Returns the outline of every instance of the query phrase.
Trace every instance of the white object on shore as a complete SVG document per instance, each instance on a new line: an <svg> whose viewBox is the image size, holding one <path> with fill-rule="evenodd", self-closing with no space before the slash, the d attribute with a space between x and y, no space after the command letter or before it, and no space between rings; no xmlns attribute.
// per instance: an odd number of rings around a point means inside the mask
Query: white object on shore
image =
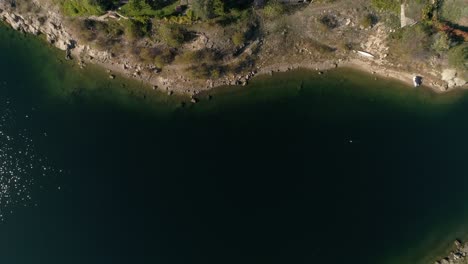
<svg viewBox="0 0 468 264"><path fill-rule="evenodd" d="M375 56L367 52L361 51L357 51L358 54L365 57L370 58L374 58Z"/></svg>
<svg viewBox="0 0 468 264"><path fill-rule="evenodd" d="M419 87L422 83L422 77L418 76L415 76L414 75L413 80L414 87Z"/></svg>

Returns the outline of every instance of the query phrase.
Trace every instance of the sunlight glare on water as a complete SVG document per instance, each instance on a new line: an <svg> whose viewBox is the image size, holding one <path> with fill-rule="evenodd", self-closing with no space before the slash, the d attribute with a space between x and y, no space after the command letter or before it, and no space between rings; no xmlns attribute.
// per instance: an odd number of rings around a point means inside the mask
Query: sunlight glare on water
<svg viewBox="0 0 468 264"><path fill-rule="evenodd" d="M15 117L14 112L10 107L10 101L2 102L4 108L0 110L0 221L5 221L8 215L14 213L15 209L21 206L28 206L37 205L33 200L33 191L36 186L38 176L48 176L57 173L55 169L47 164L47 159L41 156L36 153L32 139L28 135L28 129L18 127ZM28 114L25 118L29 118Z"/></svg>

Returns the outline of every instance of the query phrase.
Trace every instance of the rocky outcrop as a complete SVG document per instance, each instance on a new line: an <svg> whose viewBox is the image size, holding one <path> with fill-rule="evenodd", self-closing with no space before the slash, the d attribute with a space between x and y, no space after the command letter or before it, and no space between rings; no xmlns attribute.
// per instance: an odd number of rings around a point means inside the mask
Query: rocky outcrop
<svg viewBox="0 0 468 264"><path fill-rule="evenodd" d="M40 16L30 15L24 16L14 11L10 6L10 9L4 1L0 1L0 18L8 24L14 29L26 33L30 33L35 35L44 34L49 42L61 50L67 50L73 48L76 43L71 36L62 25L60 16L52 11L49 11Z"/></svg>
<svg viewBox="0 0 468 264"><path fill-rule="evenodd" d="M463 86L468 83L468 82L459 76L460 75L458 71L455 69L444 69L441 75L441 79L447 83L447 87L449 88L453 88L459 86Z"/></svg>
<svg viewBox="0 0 468 264"><path fill-rule="evenodd" d="M96 49L88 45L81 42L76 38L72 34L63 23L63 18L55 8L41 6L41 3L35 3L38 9L33 13L20 13L8 3L0 0L0 20L2 20L16 30L25 33L36 35L44 35L49 43L61 50L66 51L65 55L66 59L75 58L80 67L84 67L87 62L95 63L113 71L121 73L130 77L147 81L148 77L141 73L144 67L127 59L120 59L113 56L109 51ZM156 79L154 84L159 85Z"/></svg>
<svg viewBox="0 0 468 264"><path fill-rule="evenodd" d="M433 264L464 264L468 263L468 243L463 243L459 240L455 240L454 243L455 249L450 252L448 256L434 262L436 263Z"/></svg>

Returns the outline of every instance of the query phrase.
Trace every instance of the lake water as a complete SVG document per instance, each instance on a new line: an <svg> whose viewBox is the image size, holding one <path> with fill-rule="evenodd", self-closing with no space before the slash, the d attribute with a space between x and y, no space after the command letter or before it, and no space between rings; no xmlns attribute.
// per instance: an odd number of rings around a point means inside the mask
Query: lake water
<svg viewBox="0 0 468 264"><path fill-rule="evenodd" d="M181 106L187 98L170 97L135 82L121 79L109 80L104 71L92 67L82 70L63 60L64 54L48 47L39 39L25 36L0 26L0 263L90 263L373 263L432 263L434 257L444 253L456 238L468 235L468 97L462 91L439 96L426 89L412 89L396 81L376 80L372 76L344 69L328 72L324 75L303 71L258 77L247 87L221 88L214 92L211 101L202 96L200 104Z"/></svg>

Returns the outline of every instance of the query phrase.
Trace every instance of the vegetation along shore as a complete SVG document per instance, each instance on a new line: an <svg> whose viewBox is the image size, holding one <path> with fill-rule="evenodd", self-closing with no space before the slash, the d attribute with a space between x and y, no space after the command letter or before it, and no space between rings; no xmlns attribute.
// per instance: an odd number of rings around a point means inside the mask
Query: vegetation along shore
<svg viewBox="0 0 468 264"><path fill-rule="evenodd" d="M220 85L244 85L255 75L301 68L316 70L318 75L328 69L338 67L351 67L412 83L414 76L421 76L424 84L439 92L447 91L457 87L467 87L468 73L468 6L465 0L422 0L412 1L386 0L323 0L319 1L259 0L224 1L220 0L8 0L0 2L0 18L17 30L38 35L45 35L50 43L66 52L66 57L75 61L83 68L89 63L101 65L109 71L109 78L116 78L118 74L138 79L169 94L176 93L194 95Z"/></svg>

